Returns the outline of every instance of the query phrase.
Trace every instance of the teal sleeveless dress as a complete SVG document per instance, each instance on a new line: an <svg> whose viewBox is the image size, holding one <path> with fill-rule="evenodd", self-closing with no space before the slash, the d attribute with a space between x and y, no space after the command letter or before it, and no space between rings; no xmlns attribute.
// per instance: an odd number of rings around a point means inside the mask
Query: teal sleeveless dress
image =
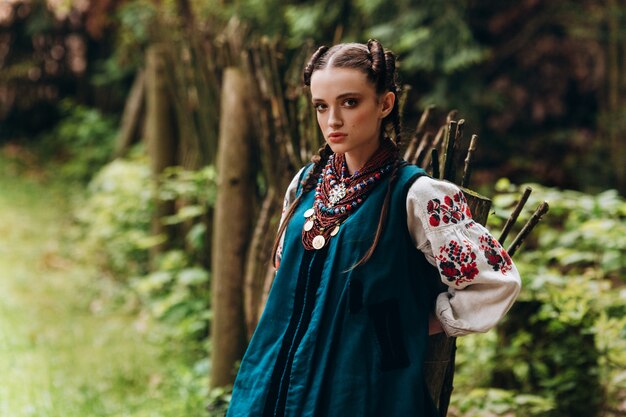
<svg viewBox="0 0 626 417"><path fill-rule="evenodd" d="M339 234L329 239L322 250L305 250L301 241L301 233L305 220L303 213L313 206L314 190L305 194L286 229L281 263L274 280L265 309L242 361L234 386L227 417L375 417L390 416L433 417L437 415L426 388L422 371L428 335L428 317L435 294L427 280L427 269L432 268L412 243L407 227L406 194L411 184L426 172L414 166L403 164L393 187L386 226L374 254L366 265L350 269L367 251L372 243L388 184L388 178L378 184L359 208L341 226Z"/></svg>

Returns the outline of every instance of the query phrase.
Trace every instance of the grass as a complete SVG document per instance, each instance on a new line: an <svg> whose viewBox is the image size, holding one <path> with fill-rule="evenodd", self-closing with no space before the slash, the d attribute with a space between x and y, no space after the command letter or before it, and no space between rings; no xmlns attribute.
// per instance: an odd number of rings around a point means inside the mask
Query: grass
<svg viewBox="0 0 626 417"><path fill-rule="evenodd" d="M0 158L0 417L67 417L118 416L155 417L204 415L201 391L189 368L189 355L184 348L168 342L165 329L127 305L121 286L101 277L93 267L72 259L72 248L64 233L71 228L71 205L69 198L77 189L49 181L45 182L16 174L6 160Z"/></svg>

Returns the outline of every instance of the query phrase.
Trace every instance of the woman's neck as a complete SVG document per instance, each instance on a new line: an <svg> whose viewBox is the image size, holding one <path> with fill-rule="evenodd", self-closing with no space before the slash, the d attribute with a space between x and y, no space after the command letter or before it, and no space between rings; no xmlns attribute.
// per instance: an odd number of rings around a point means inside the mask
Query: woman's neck
<svg viewBox="0 0 626 417"><path fill-rule="evenodd" d="M357 150L352 151L344 153L347 167L349 175L351 176L357 171L361 170L363 167L376 152L380 146L380 141L376 141L376 145L365 149L362 147Z"/></svg>

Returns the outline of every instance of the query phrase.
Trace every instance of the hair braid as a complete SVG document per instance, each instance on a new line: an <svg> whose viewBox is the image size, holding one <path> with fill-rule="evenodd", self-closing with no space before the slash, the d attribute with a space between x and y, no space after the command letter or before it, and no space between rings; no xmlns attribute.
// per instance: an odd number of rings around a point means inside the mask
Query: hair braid
<svg viewBox="0 0 626 417"><path fill-rule="evenodd" d="M311 77L317 63L320 58L330 49L326 46L320 46L313 55L312 55L303 72L303 81L305 86L310 86Z"/></svg>
<svg viewBox="0 0 626 417"><path fill-rule="evenodd" d="M397 86L396 81L396 59L393 53L389 51L384 51L384 57L386 70L386 74L388 78L386 81L386 85L388 89L396 89Z"/></svg>
<svg viewBox="0 0 626 417"><path fill-rule="evenodd" d="M395 137L395 143L396 147L400 148L402 142L401 133L401 124L399 112L399 97L401 89L398 84L397 80L396 61L395 55L389 51L384 51L384 59L386 71L386 78L384 81L385 90L392 92L396 95L396 100L393 108L388 117L386 123L387 127L390 123Z"/></svg>
<svg viewBox="0 0 626 417"><path fill-rule="evenodd" d="M385 90L387 86L386 80L387 76L387 65L385 59L385 54L384 49L378 40L374 39L369 39L367 45L367 47L372 59L371 69L374 75L376 87L378 92Z"/></svg>

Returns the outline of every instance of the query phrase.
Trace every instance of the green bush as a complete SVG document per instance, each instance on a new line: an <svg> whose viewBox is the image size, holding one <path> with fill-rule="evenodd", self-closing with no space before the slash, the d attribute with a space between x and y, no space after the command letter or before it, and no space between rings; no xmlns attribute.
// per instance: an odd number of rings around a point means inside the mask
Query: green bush
<svg viewBox="0 0 626 417"><path fill-rule="evenodd" d="M168 169L156 182L152 175L147 160L140 149L136 149L130 159L118 159L106 165L90 183L86 200L75 210L81 232L79 238L81 255L97 265L127 288L123 297L129 306L138 306L139 314L154 318L166 324L166 337L172 341L172 346L183 346L189 360L188 367L179 369L176 374L181 395L193 409L203 408L208 399L213 405L211 415L219 415L225 411L227 392L208 392L208 336L210 315L209 272L201 262L206 259L207 218L216 195L215 170L211 167L192 172L176 167ZM155 201L174 201L176 209L174 213L161 219L166 224L178 228L178 232L170 242L163 236L153 236L150 231ZM169 249L150 260L150 248L164 243Z"/></svg>
<svg viewBox="0 0 626 417"><path fill-rule="evenodd" d="M55 174L69 180L87 183L111 158L117 132L117 121L115 117L102 115L98 110L77 104L69 99L65 99L60 104L61 121L50 131L40 136L39 147L43 157L53 165Z"/></svg>
<svg viewBox="0 0 626 417"><path fill-rule="evenodd" d="M144 156L138 156L132 159L118 159L105 166L89 185L89 198L78 210L76 216L83 229L82 241L83 253L114 277L124 282L130 279L130 288L137 294L142 306L157 318L172 324L172 335L179 339L190 338L202 340L208 335L209 309L209 273L200 262L207 257L205 251L207 214L215 199L215 170L211 167L192 172L176 167L168 169L160 179L158 189ZM166 241L166 236L153 236L150 230L155 198L164 201L174 201L178 204L175 213L162 219L165 224L179 226L184 235L182 241ZM170 248L150 264L149 248L159 244L165 244Z"/></svg>
<svg viewBox="0 0 626 417"><path fill-rule="evenodd" d="M209 302L210 298L209 289L209 273L204 269L191 263L188 255L181 250L171 250L162 255L156 271L143 276L132 279L131 286L139 296L142 301L142 305L156 318L170 324L172 330L171 335L178 340L189 340L193 339L201 341L207 337L208 333L210 315Z"/></svg>
<svg viewBox="0 0 626 417"><path fill-rule="evenodd" d="M117 159L106 165L89 184L87 200L76 209L76 217L82 230L82 251L104 270L121 279L163 272L171 273L173 269L202 268L199 260L206 259L207 215L215 200L216 190L214 169L209 167L193 172L174 167L167 170L157 182L153 180L146 158L138 148L130 159ZM164 223L173 226L179 226L184 239L167 242L167 237L152 235L150 229L156 199L163 201L175 201L176 212L160 220ZM149 249L160 244L165 244L175 253L184 254L185 261L177 262L175 268L163 260L153 271L149 264ZM168 255L166 259L173 259Z"/></svg>
<svg viewBox="0 0 626 417"><path fill-rule="evenodd" d="M151 174L146 159L139 156L132 159L117 159L105 166L94 178L89 185L87 200L76 210L76 216L82 231L81 247L83 255L116 278L123 278L148 273L149 269L148 249L155 244L161 242L163 238L150 236L150 223L153 210L154 188L151 184Z"/></svg>

